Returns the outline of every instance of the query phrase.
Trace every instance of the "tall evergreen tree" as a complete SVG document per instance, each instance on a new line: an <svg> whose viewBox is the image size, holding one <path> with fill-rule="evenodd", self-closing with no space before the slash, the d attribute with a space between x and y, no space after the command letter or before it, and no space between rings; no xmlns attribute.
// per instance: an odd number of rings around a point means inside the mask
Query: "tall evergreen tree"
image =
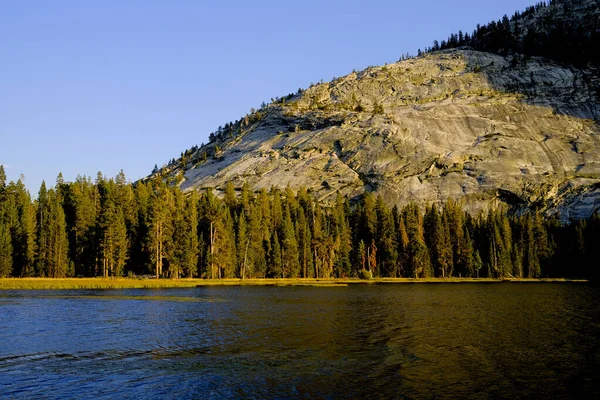
<svg viewBox="0 0 600 400"><path fill-rule="evenodd" d="M452 255L452 248L450 244L449 231L449 223L442 220L442 216L435 206L431 206L426 209L424 219L425 237L431 258L431 262L435 275L443 278L450 277L452 273L453 262Z"/></svg>
<svg viewBox="0 0 600 400"><path fill-rule="evenodd" d="M371 274L371 276L376 273L377 259L377 249L374 238L371 242L371 244L368 249L368 263L369 269L368 269Z"/></svg>
<svg viewBox="0 0 600 400"><path fill-rule="evenodd" d="M0 201L2 201L2 196L6 186L6 179L7 179L5 171L4 166L0 164Z"/></svg>
<svg viewBox="0 0 600 400"><path fill-rule="evenodd" d="M531 278L539 277L541 271L538 254L536 246L534 221L530 214L525 217L524 223L525 249L525 264L524 268L526 277Z"/></svg>
<svg viewBox="0 0 600 400"><path fill-rule="evenodd" d="M399 215L398 222L397 234L398 240L398 276L412 276L412 268L410 264L410 260L409 247L410 243L407 231L405 222L405 218Z"/></svg>
<svg viewBox="0 0 600 400"><path fill-rule="evenodd" d="M185 205L185 200L182 192L178 191L175 191L174 196L174 204L172 216L172 230L173 234L172 241L172 258L169 264L168 275L172 278L178 279L183 273L184 266L186 262L186 252L189 248L187 237L190 233L185 221L185 212L187 211Z"/></svg>
<svg viewBox="0 0 600 400"><path fill-rule="evenodd" d="M335 271L335 275L338 277L346 277L350 275L351 271L351 261L350 257L351 249L351 240L352 238L350 225L348 220L349 206L339 192L337 194L332 216L335 229L335 243L334 247L336 248Z"/></svg>
<svg viewBox="0 0 600 400"><path fill-rule="evenodd" d="M398 254L397 253L397 244L395 240L395 231L394 220L390 209L385 204L381 196L378 196L376 202L376 214L377 218L376 233L376 245L379 254L377 262L379 266L380 274L384 276L391 276L396 267Z"/></svg>
<svg viewBox="0 0 600 400"><path fill-rule="evenodd" d="M97 234L99 255L99 259L101 266L101 273L103 277L114 276L122 276L124 271L125 264L128 254L128 242L122 198L118 195L119 188L115 181L111 179L107 180L102 179L98 181L98 189L100 193L100 209L97 224Z"/></svg>
<svg viewBox="0 0 600 400"><path fill-rule="evenodd" d="M229 209L230 213L235 214L237 213L237 199L235 193L235 189L232 182L228 182L226 185L224 197L224 201L226 205Z"/></svg>
<svg viewBox="0 0 600 400"><path fill-rule="evenodd" d="M366 271L367 265L367 252L365 244L363 240L359 241L358 252L360 259L361 271Z"/></svg>
<svg viewBox="0 0 600 400"><path fill-rule="evenodd" d="M11 182L7 189L8 204L10 205L13 222L11 230L13 247L13 272L14 276L34 276L35 240L35 211L29 195L22 181L18 179L17 183Z"/></svg>
<svg viewBox="0 0 600 400"><path fill-rule="evenodd" d="M237 249L238 253L237 258L238 265L239 277L243 279L246 278L247 265L248 259L248 250L250 243L250 239L248 233L248 228L245 213L241 211L238 217L237 230Z"/></svg>
<svg viewBox="0 0 600 400"><path fill-rule="evenodd" d="M154 266L154 271L157 278L162 277L164 272L163 269L165 261L169 261L168 253L172 236L171 227L171 219L172 215L171 210L173 204L171 191L163 184L155 184L151 189L151 193L148 214L148 234L146 241L149 251L151 261Z"/></svg>
<svg viewBox="0 0 600 400"><path fill-rule="evenodd" d="M198 273L197 269L199 253L198 224L198 196L194 191L186 198L185 202L184 223L183 228L185 232L185 243L184 250L181 255L182 269L184 276L189 277L193 277Z"/></svg>
<svg viewBox="0 0 600 400"><path fill-rule="evenodd" d="M48 277L59 278L66 277L69 271L68 245L65 216L59 193L52 189L47 192L47 201L45 213L48 215L46 230L47 239L45 243L46 248L45 251L47 264L44 267Z"/></svg>
<svg viewBox="0 0 600 400"><path fill-rule="evenodd" d="M263 218L263 213L268 213L269 205L268 197L263 198L263 194L265 197L267 193L263 191L257 204L250 206L250 218L248 226L248 236L249 240L247 257L246 261L245 276L250 277L265 277L267 273L267 257L269 253L270 239L270 235L268 232L268 216ZM266 207L264 203L266 200Z"/></svg>
<svg viewBox="0 0 600 400"><path fill-rule="evenodd" d="M271 251L269 261L268 277L279 278L283 278L284 271L283 270L282 256L280 243L277 232L275 230L271 237Z"/></svg>
<svg viewBox="0 0 600 400"><path fill-rule="evenodd" d="M409 276L417 278L424 278L433 276L428 249L425 243L423 230L422 217L419 208L414 204L409 204L405 210L406 229L409 242L407 251L408 253L408 265L407 272Z"/></svg>
<svg viewBox="0 0 600 400"><path fill-rule="evenodd" d="M219 269L219 278L232 278L235 276L236 268L236 246L234 222L230 212L228 208L222 208L222 229L218 237L217 258L216 262Z"/></svg>
<svg viewBox="0 0 600 400"><path fill-rule="evenodd" d="M299 254L299 261L303 279L304 278L312 277L313 266L312 268L313 258L311 248L312 237L309 224L305 214L304 208L300 205L300 209L298 221Z"/></svg>
<svg viewBox="0 0 600 400"><path fill-rule="evenodd" d="M291 218L290 210L286 206L285 216L282 224L283 240L282 252L283 266L283 277L294 278L299 276L300 269L298 247L295 231Z"/></svg>
<svg viewBox="0 0 600 400"><path fill-rule="evenodd" d="M12 272L13 264L12 258L13 250L11 240L11 236L9 227L5 220L4 215L2 208L2 204L0 204L0 277L4 278L10 276Z"/></svg>
<svg viewBox="0 0 600 400"><path fill-rule="evenodd" d="M155 272L155 265L152 264L151 258L151 254L155 254L149 245L150 231L150 214L149 216L151 193L151 189L150 185L143 182L138 182L133 191L133 195L134 223L130 232L130 269L133 273L144 274Z"/></svg>
<svg viewBox="0 0 600 400"><path fill-rule="evenodd" d="M50 218L48 200L48 194L45 181L42 181L38 195L36 215L36 242L37 254L35 262L36 268L35 268L37 276L45 277L48 276L49 250L50 245L49 241L50 233Z"/></svg>
<svg viewBox="0 0 600 400"><path fill-rule="evenodd" d="M314 267L314 277L318 278L322 277L322 270L325 269L326 236L323 227L324 223L322 211L319 203L315 203L311 211L312 238L312 243Z"/></svg>

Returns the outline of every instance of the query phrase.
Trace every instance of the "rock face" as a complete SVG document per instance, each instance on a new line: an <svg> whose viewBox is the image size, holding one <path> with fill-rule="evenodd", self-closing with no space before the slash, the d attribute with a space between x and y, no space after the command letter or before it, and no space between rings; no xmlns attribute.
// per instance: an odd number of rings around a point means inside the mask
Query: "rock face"
<svg viewBox="0 0 600 400"><path fill-rule="evenodd" d="M500 56L463 48L432 53L383 67L374 67L314 86L299 94L269 105L241 120L231 130L160 172L164 176L170 176L185 190L200 190L211 187L222 190L229 181L239 188L246 181L253 189L307 186L321 201L333 199L337 191L353 199L367 190L380 194L387 202L402 205L412 201L422 205L456 199L473 213L504 203L517 210L533 207L560 213L565 218L585 218L600 207L600 86L597 70L564 67L544 59Z"/></svg>

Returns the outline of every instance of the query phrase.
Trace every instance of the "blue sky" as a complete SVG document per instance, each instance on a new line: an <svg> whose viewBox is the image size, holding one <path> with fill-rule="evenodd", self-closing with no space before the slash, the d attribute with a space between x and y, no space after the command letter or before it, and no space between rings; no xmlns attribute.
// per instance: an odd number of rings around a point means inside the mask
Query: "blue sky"
<svg viewBox="0 0 600 400"><path fill-rule="evenodd" d="M208 134L219 126L242 116L261 103L317 82L367 67L396 61L402 53L412 53L460 29L470 32L478 24L501 18L534 3L530 0L506 0L502 2L424 0L411 2L374 0L368 1L273 1L269 0L243 1L119 0L73 1L20 0L2 2L0 20L0 164L5 164L8 180L17 180L22 173L32 196L36 197L42 179L52 186L60 171L68 181L79 175L96 176L97 172L113 177L122 168L131 181L149 174L155 164L161 165L191 146L207 141Z"/></svg>

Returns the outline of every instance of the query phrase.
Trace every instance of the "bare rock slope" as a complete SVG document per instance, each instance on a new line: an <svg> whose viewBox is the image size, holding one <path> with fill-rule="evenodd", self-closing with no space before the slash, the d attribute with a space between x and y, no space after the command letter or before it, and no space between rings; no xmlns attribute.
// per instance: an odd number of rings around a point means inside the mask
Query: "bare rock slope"
<svg viewBox="0 0 600 400"><path fill-rule="evenodd" d="M171 176L184 190L223 189L228 181L239 187L246 181L254 189L305 185L321 200L332 199L338 191L352 199L367 190L382 195L388 202L402 205L412 201L422 204L442 202L450 198L458 200L472 212L506 203L517 209L536 207L552 212L559 211L564 218L587 216L600 207L600 87L597 70L566 67L541 58L507 57L462 48L432 53L382 67L374 67L314 86L301 93L275 102L242 119L209 143L162 170L162 175Z"/></svg>

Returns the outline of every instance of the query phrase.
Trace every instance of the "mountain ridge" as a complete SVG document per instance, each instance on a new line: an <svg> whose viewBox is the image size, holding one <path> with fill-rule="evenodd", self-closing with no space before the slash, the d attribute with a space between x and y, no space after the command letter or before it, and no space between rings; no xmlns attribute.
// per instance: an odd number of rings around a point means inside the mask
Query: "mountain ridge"
<svg viewBox="0 0 600 400"><path fill-rule="evenodd" d="M247 183L256 190L273 186L306 186L319 200L333 200L337 191L353 199L368 191L382 195L387 202L401 206L411 201L423 205L455 199L472 213L506 204L518 212L533 208L561 214L565 218L584 218L600 207L600 129L600 85L596 66L577 67L543 58L511 53L506 55L481 52L465 46L422 54L418 57L379 67L371 67L288 95L218 130L209 144L188 150L177 160L151 175L167 179L187 190L201 190L211 187L221 190L231 181L238 188Z"/></svg>

